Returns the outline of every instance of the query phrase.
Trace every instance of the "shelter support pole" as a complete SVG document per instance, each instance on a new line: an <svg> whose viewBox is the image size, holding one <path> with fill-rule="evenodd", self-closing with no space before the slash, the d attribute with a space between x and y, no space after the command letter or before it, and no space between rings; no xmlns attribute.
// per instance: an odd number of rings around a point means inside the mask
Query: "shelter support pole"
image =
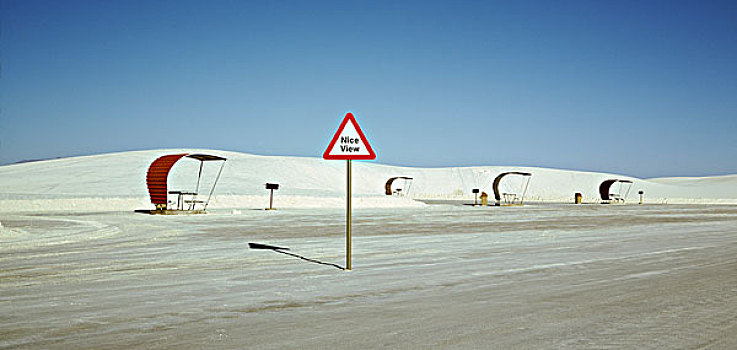
<svg viewBox="0 0 737 350"><path fill-rule="evenodd" d="M199 192L199 187L202 173L204 161L200 159L200 163L198 176L197 183L195 191L195 197Z"/></svg>
<svg viewBox="0 0 737 350"><path fill-rule="evenodd" d="M531 177L529 176L528 175L522 195L521 199L520 200L520 204L523 204L524 200L529 184Z"/></svg>
<svg viewBox="0 0 737 350"><path fill-rule="evenodd" d="M206 202L205 202L203 210L206 210L207 207L214 191L223 169L225 163L224 159L223 162L218 173L214 183L209 194Z"/></svg>
<svg viewBox="0 0 737 350"><path fill-rule="evenodd" d="M351 270L351 207L352 188L351 162L350 158L347 162L347 190L346 225L346 270Z"/></svg>

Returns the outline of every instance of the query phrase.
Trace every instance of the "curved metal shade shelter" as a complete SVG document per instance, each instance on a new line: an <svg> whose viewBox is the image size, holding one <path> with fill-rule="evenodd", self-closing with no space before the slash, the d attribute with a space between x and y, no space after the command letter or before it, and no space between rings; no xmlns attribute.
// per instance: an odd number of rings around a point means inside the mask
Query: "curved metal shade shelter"
<svg viewBox="0 0 737 350"><path fill-rule="evenodd" d="M624 184L632 184L633 182L629 180L609 179L602 182L599 187L599 191L601 199L607 201L611 200L610 190L613 184L618 182ZM629 188L624 196L625 198L629 192Z"/></svg>
<svg viewBox="0 0 737 350"><path fill-rule="evenodd" d="M493 184L493 189L495 198L498 203L501 199L501 195L499 189L499 185L501 181L505 176L510 175L518 175L526 177L531 177L532 175L531 173L523 172L504 172L499 175L494 179ZM522 198L524 198L524 194L528 188L526 184L523 193ZM529 184L529 180L528 178L527 184Z"/></svg>
<svg viewBox="0 0 737 350"><path fill-rule="evenodd" d="M153 162L149 167L146 178L147 185L150 196L151 202L156 205L167 205L167 181L169 173L174 164L188 154L175 154L173 155L167 155L160 157Z"/></svg>
<svg viewBox="0 0 737 350"><path fill-rule="evenodd" d="M226 158L213 155L201 154L193 154L183 153L181 154L166 155L158 158L150 165L147 172L146 181L151 201L158 208L166 208L168 197L168 176L172 167L183 157L193 158L200 161L199 173L195 193L199 190L199 186L204 161L223 161L214 184L209 194L207 201L204 206L206 208L212 194L222 171Z"/></svg>
<svg viewBox="0 0 737 350"><path fill-rule="evenodd" d="M389 179L388 180L385 185L385 194L388 195L392 195L393 193L392 188L392 184L395 180L399 179L403 179L406 181L410 181L414 179L410 177L398 176L400 177L393 177ZM405 193L409 192L409 189L406 190Z"/></svg>

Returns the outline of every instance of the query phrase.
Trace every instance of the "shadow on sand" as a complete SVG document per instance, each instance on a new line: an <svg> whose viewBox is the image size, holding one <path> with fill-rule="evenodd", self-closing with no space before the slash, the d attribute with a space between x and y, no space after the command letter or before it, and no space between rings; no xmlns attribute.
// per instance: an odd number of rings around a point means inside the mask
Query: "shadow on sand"
<svg viewBox="0 0 737 350"><path fill-rule="evenodd" d="M290 252L288 252L289 248L283 247L274 246L265 244L257 243L249 243L249 248L253 249L268 250L272 250L272 251L291 256L310 262L323 265L331 266L337 268L341 270L345 270L345 268L336 264L324 262L317 260L309 258Z"/></svg>

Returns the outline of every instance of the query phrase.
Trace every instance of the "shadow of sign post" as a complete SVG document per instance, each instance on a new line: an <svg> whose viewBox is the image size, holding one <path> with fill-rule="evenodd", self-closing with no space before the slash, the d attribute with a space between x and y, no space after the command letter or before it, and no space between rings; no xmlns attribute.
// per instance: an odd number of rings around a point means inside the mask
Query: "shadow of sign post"
<svg viewBox="0 0 737 350"><path fill-rule="evenodd" d="M256 250L271 250L275 252L287 255L298 258L302 260L318 264L330 266L337 268L341 270L346 270L345 268L336 264L330 263L325 262L314 259L308 258L298 254L290 252L288 247L282 247L265 244L259 243L249 243L249 248Z"/></svg>

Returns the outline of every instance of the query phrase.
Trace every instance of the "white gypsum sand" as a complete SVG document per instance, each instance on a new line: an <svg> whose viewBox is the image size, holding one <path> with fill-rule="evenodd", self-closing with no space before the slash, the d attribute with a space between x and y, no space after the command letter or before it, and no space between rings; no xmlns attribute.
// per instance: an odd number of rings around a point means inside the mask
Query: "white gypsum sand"
<svg viewBox="0 0 737 350"><path fill-rule="evenodd" d="M145 171L153 158L182 150L160 150L89 156L0 167L0 348L182 348L274 349L291 348L638 348L737 347L737 258L737 207L732 205L672 204L677 201L693 203L734 203L734 176L693 179L634 179L616 175L532 168L484 167L432 169L402 168L355 161L354 165L353 271L345 272L334 266L345 266L345 162L293 157L262 157L230 152L205 151L229 157L210 215L164 216L135 214L132 209L150 208L145 185ZM497 173L517 168L534 173L528 194L533 203L522 207L471 207L460 204L472 201L471 187L491 193L490 182ZM646 205L571 205L574 192L582 192L586 202L597 203L598 182L611 177L635 181L627 203L637 203L637 189L645 190ZM409 197L383 196L385 179L401 175L415 177ZM172 185L191 186L192 167L184 164L171 175ZM266 250L250 250L249 242L289 247L290 252L310 260ZM279 211L262 211L269 202L265 182L281 183L274 202Z"/></svg>
<svg viewBox="0 0 737 350"><path fill-rule="evenodd" d="M228 158L211 204L212 209L238 208L259 208L268 204L268 192L263 188L266 182L279 183L281 187L275 194L275 206L283 208L341 208L345 191L345 162L303 157L259 156L227 151L178 149L126 152L0 166L0 212L47 210L76 211L107 211L151 208L145 183L146 172L151 162L161 155L185 152L217 154ZM477 188L493 197L491 184L495 176L505 171L523 171L533 173L526 196L527 202L571 202L576 191L583 194L584 203L599 203L598 185L604 180L612 178L626 179L635 182L625 200L629 203L637 203L639 190L644 190L645 203L737 204L737 176L675 179L638 179L622 175L526 167L485 166L456 168L413 168L390 166L366 162L354 162L353 192L356 197L355 206L365 208L422 206L410 199L473 199L472 189ZM198 162L182 160L174 166L169 177L170 189L195 189ZM408 197L384 196L384 183L392 176L414 177ZM522 189L518 179L507 177L500 187L502 191L520 193ZM209 189L216 174L217 167L206 166L201 187Z"/></svg>
<svg viewBox="0 0 737 350"><path fill-rule="evenodd" d="M249 241L291 248L291 252L322 263L345 266L344 212L340 209L245 210L236 215L226 211L197 216L152 216L129 212L93 213L4 213L0 239L0 348L267 348L574 348L627 347L690 348L711 344L719 349L737 346L737 294L735 288L737 210L734 206L674 205L615 206L595 205L535 205L505 208L432 205L427 207L358 209L354 212L352 272L266 250L249 250Z"/></svg>

